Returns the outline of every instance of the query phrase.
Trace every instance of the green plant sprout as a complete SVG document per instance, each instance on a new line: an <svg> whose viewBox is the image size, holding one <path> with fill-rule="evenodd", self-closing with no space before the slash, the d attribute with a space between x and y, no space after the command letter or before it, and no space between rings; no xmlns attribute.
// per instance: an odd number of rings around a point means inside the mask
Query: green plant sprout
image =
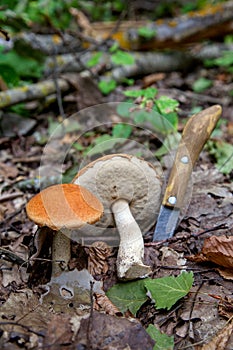
<svg viewBox="0 0 233 350"><path fill-rule="evenodd" d="M203 92L204 91L213 85L213 82L210 80L203 77L202 77L198 79L193 83L192 88L194 92L199 93Z"/></svg>
<svg viewBox="0 0 233 350"><path fill-rule="evenodd" d="M212 67L216 66L224 68L227 72L232 73L233 73L233 51L231 50L229 51L224 51L221 57L220 57L213 59L209 59L204 61L204 65L207 67Z"/></svg>
<svg viewBox="0 0 233 350"><path fill-rule="evenodd" d="M178 124L178 116L177 112L178 110L179 102L166 96L161 96L160 98L156 98L158 91L156 88L150 87L150 88L138 90L128 90L124 92L124 95L129 98L134 98L136 99L135 103L138 104L138 108L132 109L133 100L129 99L128 101L128 105L124 103L119 105L117 109L118 114L127 118L131 117L136 124L142 124L146 122L151 125L152 130L160 133L165 136L171 133L177 132Z"/></svg>

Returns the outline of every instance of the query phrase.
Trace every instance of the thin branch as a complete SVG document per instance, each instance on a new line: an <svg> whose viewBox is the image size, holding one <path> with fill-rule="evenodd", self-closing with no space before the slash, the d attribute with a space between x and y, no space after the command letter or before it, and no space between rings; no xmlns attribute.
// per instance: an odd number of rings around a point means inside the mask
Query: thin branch
<svg viewBox="0 0 233 350"><path fill-rule="evenodd" d="M18 326L23 328L30 332L35 334L40 337L44 337L45 335L43 333L35 331L29 327L23 324L18 323L16 322L9 321L5 322L0 322L0 324L1 326L8 325Z"/></svg>

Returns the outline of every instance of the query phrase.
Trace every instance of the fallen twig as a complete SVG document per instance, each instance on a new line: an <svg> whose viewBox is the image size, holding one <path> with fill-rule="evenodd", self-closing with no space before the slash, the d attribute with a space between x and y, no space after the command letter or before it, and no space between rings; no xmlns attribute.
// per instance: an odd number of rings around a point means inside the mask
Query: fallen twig
<svg viewBox="0 0 233 350"><path fill-rule="evenodd" d="M7 195L2 195L0 198L0 202L4 202L10 200L12 200L19 197L23 196L24 194L20 192L14 192L16 193L5 194Z"/></svg>
<svg viewBox="0 0 233 350"><path fill-rule="evenodd" d="M0 259L9 261L15 263L20 266L26 263L27 262L20 257L14 253L8 250L1 247L0 248Z"/></svg>
<svg viewBox="0 0 233 350"><path fill-rule="evenodd" d="M36 99L45 97L55 92L56 88L55 82L50 79L49 80L43 81L38 83L12 89L6 91L0 92L0 108L4 108L4 107L16 104L20 102L29 101ZM57 79L57 83L61 91L67 91L70 87L68 83L65 79Z"/></svg>

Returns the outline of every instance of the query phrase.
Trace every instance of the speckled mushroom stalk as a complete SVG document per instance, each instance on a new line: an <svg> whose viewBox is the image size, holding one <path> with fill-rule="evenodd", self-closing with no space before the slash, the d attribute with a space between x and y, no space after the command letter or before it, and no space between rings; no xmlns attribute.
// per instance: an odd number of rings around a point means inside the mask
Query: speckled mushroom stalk
<svg viewBox="0 0 233 350"><path fill-rule="evenodd" d="M68 269L68 264L70 260L71 256L71 245L68 231L66 235L63 232L55 231L54 232L52 247L52 260L53 258L52 265L52 276L56 276L60 274L63 270L64 271Z"/></svg>
<svg viewBox="0 0 233 350"><path fill-rule="evenodd" d="M159 210L161 198L161 175L156 168L149 163L137 157L125 154L115 154L104 156L89 164L78 173L73 182L86 187L100 199L104 206L104 214L97 226L99 230L102 241L106 231L112 232L112 236L119 236L119 247L117 259L117 273L119 279L128 280L146 277L151 271L150 267L143 263L144 253L144 248L143 233L147 232L155 223ZM117 231L112 228L116 225ZM93 231L90 229L90 237Z"/></svg>
<svg viewBox="0 0 233 350"><path fill-rule="evenodd" d="M40 192L29 201L26 207L28 217L40 227L48 227L54 234L52 248L52 276L59 275L62 271L67 269L70 258L70 231L81 228L87 223L92 224L99 220L103 213L103 207L100 201L86 189L80 186L73 184L62 184L48 187Z"/></svg>
<svg viewBox="0 0 233 350"><path fill-rule="evenodd" d="M130 279L139 277L142 278L147 276L151 271L150 267L143 263L144 253L144 243L142 233L137 223L131 213L128 202L125 200L120 199L112 204L112 210L114 218L120 237L120 241L117 260L117 267L118 277L121 279Z"/></svg>

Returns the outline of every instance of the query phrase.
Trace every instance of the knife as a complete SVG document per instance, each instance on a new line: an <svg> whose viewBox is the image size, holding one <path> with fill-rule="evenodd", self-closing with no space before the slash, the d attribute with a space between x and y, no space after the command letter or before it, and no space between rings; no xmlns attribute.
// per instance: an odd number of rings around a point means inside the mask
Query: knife
<svg viewBox="0 0 233 350"><path fill-rule="evenodd" d="M173 236L175 230L178 222L180 211L182 207L183 201L191 174L196 161L201 151L207 140L208 140L220 117L222 110L221 105L214 105L194 115L190 118L185 126L179 143L174 162L162 202L153 237L153 241L158 241L165 240Z"/></svg>

